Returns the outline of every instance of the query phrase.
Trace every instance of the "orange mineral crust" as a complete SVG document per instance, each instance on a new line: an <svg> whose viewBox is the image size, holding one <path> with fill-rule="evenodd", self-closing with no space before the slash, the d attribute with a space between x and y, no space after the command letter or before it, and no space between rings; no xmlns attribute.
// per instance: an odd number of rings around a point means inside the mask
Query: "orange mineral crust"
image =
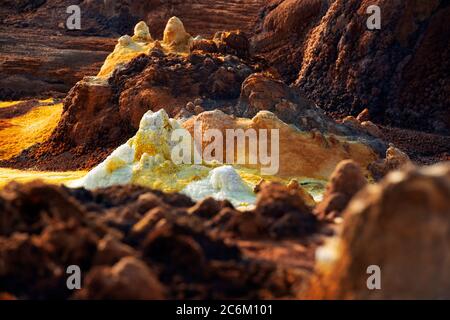
<svg viewBox="0 0 450 320"><path fill-rule="evenodd" d="M282 176L301 177L308 177L318 179L328 179L336 166L341 160L348 159L352 159L356 162L363 168L367 168L367 166L378 158L377 154L367 145L361 142L355 141L350 141L348 138L331 135L327 136L318 132L305 132L283 122L270 112L260 112L253 119L239 118L228 115L220 111L212 111L203 113L186 121L183 125L193 136L194 132L194 124L202 123L202 130L213 129L219 129L226 137L226 129L255 129L256 132L261 129L267 129L269 133L271 129L279 129L279 161L280 165L278 175ZM246 148L246 156L249 157L250 148ZM205 147L210 141L203 141ZM261 166L257 165L253 167L259 168Z"/></svg>

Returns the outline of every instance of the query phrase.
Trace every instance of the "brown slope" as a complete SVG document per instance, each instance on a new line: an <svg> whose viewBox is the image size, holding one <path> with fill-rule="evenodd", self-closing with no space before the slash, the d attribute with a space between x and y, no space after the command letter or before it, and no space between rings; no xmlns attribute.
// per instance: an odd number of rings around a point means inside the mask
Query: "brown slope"
<svg viewBox="0 0 450 320"><path fill-rule="evenodd" d="M310 0L279 0L268 3L260 22L260 32L254 39L255 50L266 57L288 81L296 80L296 86L304 90L307 96L327 111L340 117L351 114L356 115L365 108L369 109L372 119L381 123L445 134L450 134L449 69L450 53L448 43L450 31L444 17L448 17L450 12L450 2L444 0L422 1L386 1L334 0L330 1ZM381 9L382 29L373 31L366 28L366 8L370 5L378 5Z"/></svg>

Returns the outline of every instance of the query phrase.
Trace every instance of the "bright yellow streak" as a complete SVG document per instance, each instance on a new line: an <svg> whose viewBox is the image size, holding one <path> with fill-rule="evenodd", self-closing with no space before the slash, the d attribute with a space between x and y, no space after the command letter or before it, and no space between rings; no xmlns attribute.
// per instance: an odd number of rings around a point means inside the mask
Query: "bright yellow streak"
<svg viewBox="0 0 450 320"><path fill-rule="evenodd" d="M63 108L62 102L58 104L40 106L32 109L25 114L11 119L0 119L0 160L8 159L19 154L19 153L35 144L46 141L58 124ZM6 107L14 105L16 102L1 102L0 106ZM43 103L52 103L54 99L42 100Z"/></svg>
<svg viewBox="0 0 450 320"><path fill-rule="evenodd" d="M31 171L24 170L20 170L4 168L0 168L0 188L2 188L8 183L12 181L21 182L23 183L38 179L51 184L64 184L82 177L88 172L84 171L77 171L55 172Z"/></svg>

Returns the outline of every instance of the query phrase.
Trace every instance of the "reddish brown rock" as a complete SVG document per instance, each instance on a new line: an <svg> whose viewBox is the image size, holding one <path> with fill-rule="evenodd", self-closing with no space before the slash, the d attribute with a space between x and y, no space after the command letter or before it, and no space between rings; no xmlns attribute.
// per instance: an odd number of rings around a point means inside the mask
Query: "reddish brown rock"
<svg viewBox="0 0 450 320"><path fill-rule="evenodd" d="M305 44L302 65L296 85L304 90L309 98L328 111L343 115L351 114L356 115L367 107L374 121L388 123L410 128L420 128L424 130L445 133L449 133L448 87L447 65L450 52L447 44L450 30L442 18L448 15L450 8L444 1L404 1L391 2L377 1L351 1L335 0L330 6L320 24L311 31ZM366 23L367 18L366 9L369 5L378 5L381 9L381 30L368 30Z"/></svg>
<svg viewBox="0 0 450 320"><path fill-rule="evenodd" d="M230 213L230 216L225 223L225 221L221 221L224 225L225 230L232 232L240 237L244 239L251 239L266 238L269 236L268 231L268 221L260 213L256 212L243 212L235 211ZM229 212L221 212L221 216Z"/></svg>
<svg viewBox="0 0 450 320"><path fill-rule="evenodd" d="M380 184L367 187L351 201L344 214L343 228L337 241L321 249L318 255L318 266L319 278L312 288L310 297L333 299L448 299L450 295L450 261L447 256L450 249L450 169L448 162L431 167L396 171L388 175ZM368 279L373 272L367 273L367 268L373 265L380 267L381 290L369 290L367 286Z"/></svg>
<svg viewBox="0 0 450 320"><path fill-rule="evenodd" d="M8 216L14 211L14 219L25 225L20 233L1 232L0 237L0 291L24 299L176 299L207 299L281 297L293 297L296 291L296 284L306 273L288 272L292 265L312 265L312 246L307 246L301 254L296 251L298 247L271 241L272 238L304 239L305 233L291 228L294 223L309 226L295 213L294 222L283 218L269 234L266 229L256 231L251 220L236 219L235 230L223 230L229 220L242 214L232 208L227 201L219 201L221 211L212 219L205 219L187 211L195 204L184 195L164 193L137 186L118 186L90 191L34 183L30 184L10 184L0 195L0 210ZM82 289L75 293L67 289L67 266L80 265L83 280ZM273 224L276 220L258 215L263 223ZM74 206L81 211L81 218L70 218L78 216L72 212ZM291 258L278 259L279 251ZM249 246L260 249L244 253ZM39 214L31 210L33 202ZM246 217L251 217L256 214L250 211ZM47 191L52 189L59 197ZM142 211L148 208L152 208L146 213ZM40 223L36 224L36 213ZM204 208L203 203L196 208Z"/></svg>
<svg viewBox="0 0 450 320"><path fill-rule="evenodd" d="M91 270L87 276L83 284L83 290L75 296L80 299L92 299L97 300L101 299L116 300L160 300L165 298L165 288L159 281L154 273L145 263L138 259L133 257L124 257L112 267L97 267Z"/></svg>
<svg viewBox="0 0 450 320"><path fill-rule="evenodd" d="M327 1L315 0L271 0L266 3L262 11L252 39L253 49L256 53L263 55L280 73L289 84L295 81L298 76L304 54L304 45L311 29L318 24L325 13L329 5Z"/></svg>
<svg viewBox="0 0 450 320"><path fill-rule="evenodd" d="M220 202L214 199L215 198L208 197L196 203L196 205L190 208L188 212L193 215L194 215L205 218L211 218L218 214L219 212L222 208L223 207Z"/></svg>
<svg viewBox="0 0 450 320"><path fill-rule="evenodd" d="M364 110L359 113L356 119L361 123L363 122L370 121L370 114L369 109L365 108Z"/></svg>
<svg viewBox="0 0 450 320"><path fill-rule="evenodd" d="M405 153L391 145L386 152L386 157L375 162L369 165L369 169L375 179L379 179L385 176L389 172L393 170L398 169L411 164L409 156Z"/></svg>
<svg viewBox="0 0 450 320"><path fill-rule="evenodd" d="M289 188L280 184L274 183L264 183L260 186L260 190L257 195L255 213L268 218L266 224L271 225L276 224L272 228L272 234L278 237L290 236L294 233L290 230L291 226L297 232L296 237L305 236L315 231L318 225L316 217L312 214L311 209L307 204L310 200L305 197L304 193L297 189Z"/></svg>
<svg viewBox="0 0 450 320"><path fill-rule="evenodd" d="M108 235L103 238L97 243L97 252L94 261L94 265L111 265L116 263L123 258L129 256L137 256L137 253L134 249L111 236L112 235Z"/></svg>
<svg viewBox="0 0 450 320"><path fill-rule="evenodd" d="M333 173L328 184L321 203L315 208L315 212L322 218L326 217L331 218L341 213L345 208L354 195L366 186L367 182L359 165L351 160L344 160L338 164Z"/></svg>
<svg viewBox="0 0 450 320"><path fill-rule="evenodd" d="M4 236L8 236L16 232L23 232L38 233L44 229L48 221L61 220L70 221L78 223L84 220L84 212L82 207L75 201L69 197L67 192L55 186L46 185L39 181L35 181L26 185L21 185L17 183L11 183L4 188L0 193L0 211L2 215L2 219L0 219L0 235Z"/></svg>

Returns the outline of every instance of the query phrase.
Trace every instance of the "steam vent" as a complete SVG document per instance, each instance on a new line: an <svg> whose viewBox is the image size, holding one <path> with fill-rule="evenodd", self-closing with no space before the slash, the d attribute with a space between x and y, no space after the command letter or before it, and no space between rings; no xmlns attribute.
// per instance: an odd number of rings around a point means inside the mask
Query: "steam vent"
<svg viewBox="0 0 450 320"><path fill-rule="evenodd" d="M66 1L6 1L0 3L0 254L0 300L58 299L95 300L191 300L347 299L351 300L408 299L450 299L450 59L448 18L450 7L447 1L330 1L254 0L158 2L138 1L80 1L81 27L69 29ZM380 8L381 29L369 28L367 18L377 19L375 8Z"/></svg>

